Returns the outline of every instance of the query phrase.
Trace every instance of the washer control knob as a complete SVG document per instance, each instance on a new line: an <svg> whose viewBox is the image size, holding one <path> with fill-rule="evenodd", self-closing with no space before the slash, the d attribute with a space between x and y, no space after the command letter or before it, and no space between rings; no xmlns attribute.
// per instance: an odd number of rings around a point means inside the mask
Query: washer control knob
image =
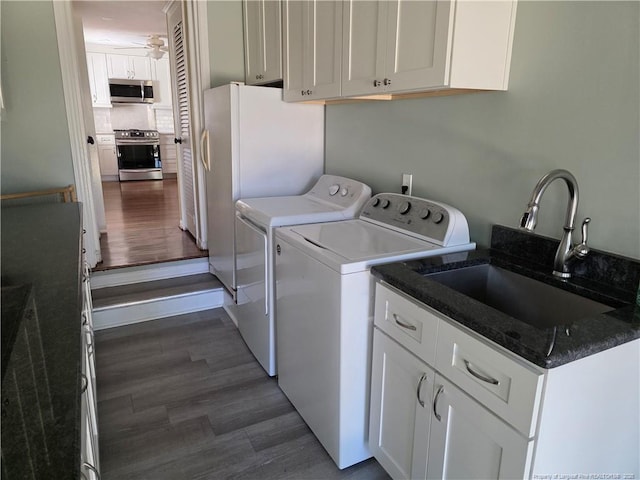
<svg viewBox="0 0 640 480"><path fill-rule="evenodd" d="M340 189L340 187L338 184L334 184L329 187L329 194L332 196L336 195Z"/></svg>
<svg viewBox="0 0 640 480"><path fill-rule="evenodd" d="M342 197L343 197L347 196L348 192L348 188L345 187L341 189L340 193Z"/></svg>
<svg viewBox="0 0 640 480"><path fill-rule="evenodd" d="M430 216L431 212L429 208L424 208L420 211L419 215L421 219L426 219Z"/></svg>
<svg viewBox="0 0 640 480"><path fill-rule="evenodd" d="M411 203L407 201L403 201L398 207L398 212L403 215L407 214L411 208Z"/></svg>
<svg viewBox="0 0 640 480"><path fill-rule="evenodd" d="M440 212L439 212L435 214L434 215L433 219L434 223L439 224L444 220L444 215Z"/></svg>
<svg viewBox="0 0 640 480"><path fill-rule="evenodd" d="M380 203L380 199L378 198L374 198L371 205L374 207L377 207Z"/></svg>
<svg viewBox="0 0 640 480"><path fill-rule="evenodd" d="M387 209L389 207L390 203L391 202L387 199L382 200L382 201L381 205L383 209Z"/></svg>

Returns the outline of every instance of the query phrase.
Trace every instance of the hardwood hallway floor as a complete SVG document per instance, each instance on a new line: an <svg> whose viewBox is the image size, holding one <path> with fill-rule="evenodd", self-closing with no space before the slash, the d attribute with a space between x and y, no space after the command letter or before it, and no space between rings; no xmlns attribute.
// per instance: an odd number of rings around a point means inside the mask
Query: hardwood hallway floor
<svg viewBox="0 0 640 480"><path fill-rule="evenodd" d="M97 392L102 479L134 479L175 480L200 479L297 480L314 479L389 480L388 476L375 460L371 459L341 471L336 466L278 387L276 380L267 376L245 345L233 323L221 308L96 332Z"/></svg>
<svg viewBox="0 0 640 480"><path fill-rule="evenodd" d="M158 181L102 182L107 228L107 233L101 235L100 244L103 261L93 270L104 270L121 267L200 257L206 257L209 253L198 248L192 236L179 228L179 206L176 178Z"/></svg>

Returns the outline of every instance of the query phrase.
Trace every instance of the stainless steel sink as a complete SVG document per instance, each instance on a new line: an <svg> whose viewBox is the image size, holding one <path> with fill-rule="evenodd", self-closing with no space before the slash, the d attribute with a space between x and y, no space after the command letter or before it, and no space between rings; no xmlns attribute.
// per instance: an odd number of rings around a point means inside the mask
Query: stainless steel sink
<svg viewBox="0 0 640 480"><path fill-rule="evenodd" d="M491 265L479 265L428 275L428 278L438 282L521 321L538 328L544 328L569 324L584 317L611 311L613 307L603 304L513 272Z"/></svg>

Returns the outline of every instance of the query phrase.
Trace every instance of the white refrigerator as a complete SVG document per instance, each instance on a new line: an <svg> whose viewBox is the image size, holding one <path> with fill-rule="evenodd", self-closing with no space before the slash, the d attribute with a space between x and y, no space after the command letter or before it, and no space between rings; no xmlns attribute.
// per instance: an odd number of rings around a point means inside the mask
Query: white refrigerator
<svg viewBox="0 0 640 480"><path fill-rule="evenodd" d="M207 208L207 229L210 271L215 274L235 300L237 288L235 270L235 202L241 198L298 195L309 190L324 171L324 106L282 102L282 90L278 88L247 86L237 82L204 91L205 129L201 139L204 144L203 162L206 170Z"/></svg>

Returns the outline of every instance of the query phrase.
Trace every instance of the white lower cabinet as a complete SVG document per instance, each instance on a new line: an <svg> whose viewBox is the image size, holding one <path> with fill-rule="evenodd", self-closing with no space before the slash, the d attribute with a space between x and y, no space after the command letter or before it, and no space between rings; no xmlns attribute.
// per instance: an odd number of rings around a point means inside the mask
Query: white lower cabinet
<svg viewBox="0 0 640 480"><path fill-rule="evenodd" d="M374 329L370 415L370 449L378 461L394 479L415 479L426 478L426 454L428 446L429 427L431 420L431 403L435 374L432 369L377 329Z"/></svg>
<svg viewBox="0 0 640 480"><path fill-rule="evenodd" d="M376 459L394 479L478 479L561 478L640 478L640 338L548 370L538 367L470 331L447 317L387 286L376 283L370 410L369 446Z"/></svg>
<svg viewBox="0 0 640 480"><path fill-rule="evenodd" d="M427 479L514 479L527 477L533 442L523 437L512 428L440 375L436 375L432 408L434 417L431 423L427 463Z"/></svg>

